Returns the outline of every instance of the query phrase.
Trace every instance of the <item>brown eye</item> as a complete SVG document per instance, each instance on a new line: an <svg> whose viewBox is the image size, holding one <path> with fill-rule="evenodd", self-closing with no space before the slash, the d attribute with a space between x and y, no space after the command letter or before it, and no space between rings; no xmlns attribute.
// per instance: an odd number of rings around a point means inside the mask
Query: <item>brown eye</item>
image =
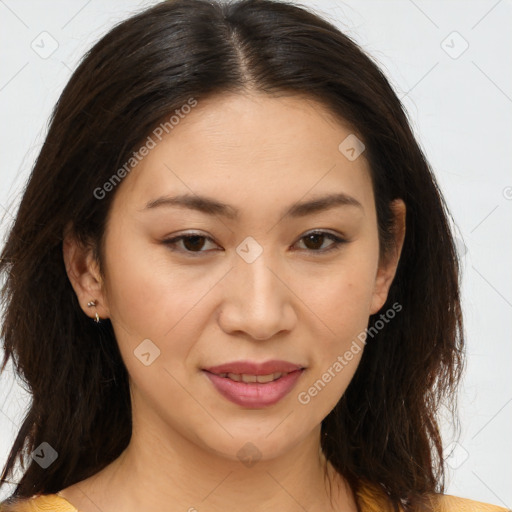
<svg viewBox="0 0 512 512"><path fill-rule="evenodd" d="M203 235L197 234L191 234L189 235L183 235L170 239L164 240L163 243L168 246L173 250L186 253L195 255L194 253L200 254L210 251L202 250L205 245L207 241L214 242L211 238ZM179 242L182 242L182 248L177 247Z"/></svg>
<svg viewBox="0 0 512 512"><path fill-rule="evenodd" d="M183 235L162 241L165 245L170 247L171 250L194 256L198 256L202 253L212 252L209 250L203 250L207 242L214 243L213 239L207 236L199 234L191 234L187 235ZM303 241L306 251L323 254L336 249L342 244L347 242L347 241L331 233L323 231L315 231L307 234L300 238L300 241ZM333 241L327 248L322 248L327 240ZM179 243L182 244L180 248Z"/></svg>
<svg viewBox="0 0 512 512"><path fill-rule="evenodd" d="M189 236L183 238L183 244L186 249L191 251L195 251L199 250L204 246L205 238L206 237L200 236Z"/></svg>
<svg viewBox="0 0 512 512"><path fill-rule="evenodd" d="M336 249L343 243L347 241L331 233L323 231L315 231L307 234L303 236L300 240L303 240L307 250L315 252L324 253ZM326 248L322 249L322 246L327 238L333 241L333 243L325 249Z"/></svg>

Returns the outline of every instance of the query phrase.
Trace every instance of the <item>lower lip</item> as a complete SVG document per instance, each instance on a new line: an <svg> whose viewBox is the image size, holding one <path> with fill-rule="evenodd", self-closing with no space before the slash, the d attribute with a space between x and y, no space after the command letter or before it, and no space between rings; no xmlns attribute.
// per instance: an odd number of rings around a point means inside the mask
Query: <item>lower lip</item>
<svg viewBox="0 0 512 512"><path fill-rule="evenodd" d="M204 371L219 393L227 399L236 404L241 406L253 408L260 408L272 405L278 402L288 394L295 385L305 369L302 369L291 372L277 380L266 383L252 383L238 382L225 377L220 376L204 370Z"/></svg>

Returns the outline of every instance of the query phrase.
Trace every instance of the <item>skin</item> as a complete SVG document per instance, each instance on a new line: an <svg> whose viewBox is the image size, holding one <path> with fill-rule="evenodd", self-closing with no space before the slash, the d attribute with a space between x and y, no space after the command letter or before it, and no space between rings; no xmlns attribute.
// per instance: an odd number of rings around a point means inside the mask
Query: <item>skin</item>
<svg viewBox="0 0 512 512"><path fill-rule="evenodd" d="M68 275L86 315L111 319L124 362L129 372L133 413L133 434L130 444L118 459L95 475L59 492L82 512L160 510L175 511L297 511L356 510L354 498L344 479L327 464L333 496L323 477L326 461L320 450L320 424L343 395L359 363L362 350L307 404L299 403L298 394L313 385L368 326L369 316L381 310L396 270L405 234L405 205L400 199L392 203L396 221L396 250L379 259L376 210L368 164L363 154L351 162L337 147L352 131L315 102L299 96L274 97L254 92L227 94L202 101L147 155L116 189L105 238L103 276L91 252L68 235L63 248ZM218 393L200 369L225 362L246 359L258 361L281 359L304 365L306 370L291 393L272 406L252 410L232 403ZM146 203L161 196L182 193L205 195L238 208L241 216L236 220L179 207L163 206L145 209ZM363 207L340 206L298 218L281 215L288 206L339 191L356 198ZM252 264L241 258L235 249L250 235L264 251ZM133 353L144 339L151 339L161 354L147 367ZM321 253L335 243L326 236L309 242L305 235L319 228L349 241L330 252ZM191 232L210 237L193 244L178 240L173 249L164 240ZM254 446L261 458L249 468L236 454ZM86 306L91 299L98 301L95 309Z"/></svg>

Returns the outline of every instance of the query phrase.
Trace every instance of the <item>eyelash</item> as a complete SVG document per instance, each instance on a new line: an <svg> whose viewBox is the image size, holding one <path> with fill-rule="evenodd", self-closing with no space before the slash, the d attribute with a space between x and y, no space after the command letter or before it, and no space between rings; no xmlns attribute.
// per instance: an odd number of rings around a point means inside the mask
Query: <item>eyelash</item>
<svg viewBox="0 0 512 512"><path fill-rule="evenodd" d="M303 250L313 253L325 254L335 250L339 249L341 245L347 243L347 240L346 240L326 231L314 230L303 235L299 240L299 241L311 235L323 235L334 242L329 248L321 250L305 249ZM205 253L210 251L197 251L179 250L173 247L181 240L199 237L215 243L212 238L198 233L190 233L185 235L181 235L170 239L163 240L162 243L170 247L171 250L181 252L194 257L198 257L201 253Z"/></svg>

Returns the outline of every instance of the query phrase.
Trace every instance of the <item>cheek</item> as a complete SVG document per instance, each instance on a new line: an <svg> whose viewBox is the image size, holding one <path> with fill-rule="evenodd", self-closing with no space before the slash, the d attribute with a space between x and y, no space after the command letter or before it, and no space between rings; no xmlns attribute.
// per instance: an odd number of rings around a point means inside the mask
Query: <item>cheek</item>
<svg viewBox="0 0 512 512"><path fill-rule="evenodd" d="M165 364L170 367L182 365L193 345L194 341L199 338L208 316L205 306L208 302L210 290L221 280L226 270L222 268L213 269L204 267L185 268L174 263L164 248L137 237L133 234L119 232L118 237L114 233L107 239L106 252L108 299L111 319L119 346L128 368L132 364L138 369L139 362L133 363L134 352L144 340L149 339L160 351L159 359L155 360L155 367Z"/></svg>
<svg viewBox="0 0 512 512"><path fill-rule="evenodd" d="M312 313L316 314L324 325L326 333L325 339L328 344L339 345L344 340L358 334L359 330L366 327L370 312L375 281L376 263L372 258L363 258L355 254L349 258L340 261L339 265L329 267L325 272L317 272L309 276L306 280L302 280L299 295Z"/></svg>
<svg viewBox="0 0 512 512"><path fill-rule="evenodd" d="M187 302L187 288L176 272L171 280L171 273L162 260L157 261L155 257L155 247L127 231L113 229L107 238L106 253L108 300L111 320L120 343L129 338L131 344L147 339L157 338L165 330L169 330L178 321Z"/></svg>
<svg viewBox="0 0 512 512"><path fill-rule="evenodd" d="M313 363L309 377L299 391L298 402L304 405L310 404L311 409L319 410L320 416L328 414L336 404L347 388L359 364L365 345L364 333L368 325L377 263L375 258L369 257L365 258L355 254L348 258L334 271L323 277L319 285L318 276L310 277L304 285L304 294L308 287L310 291L306 303L307 307L304 311L313 318L318 326L318 331L314 333L315 349L311 356Z"/></svg>
<svg viewBox="0 0 512 512"><path fill-rule="evenodd" d="M351 273L350 278L340 275L337 281L331 281L328 290L319 295L311 305L311 308L321 320L318 331L312 335L315 340L314 349L311 355L311 366L309 374L296 394L296 400L301 411L320 421L327 416L344 394L354 375L361 359L365 344L364 332L367 325L369 316L368 311L371 299L370 286L357 280L358 276Z"/></svg>

